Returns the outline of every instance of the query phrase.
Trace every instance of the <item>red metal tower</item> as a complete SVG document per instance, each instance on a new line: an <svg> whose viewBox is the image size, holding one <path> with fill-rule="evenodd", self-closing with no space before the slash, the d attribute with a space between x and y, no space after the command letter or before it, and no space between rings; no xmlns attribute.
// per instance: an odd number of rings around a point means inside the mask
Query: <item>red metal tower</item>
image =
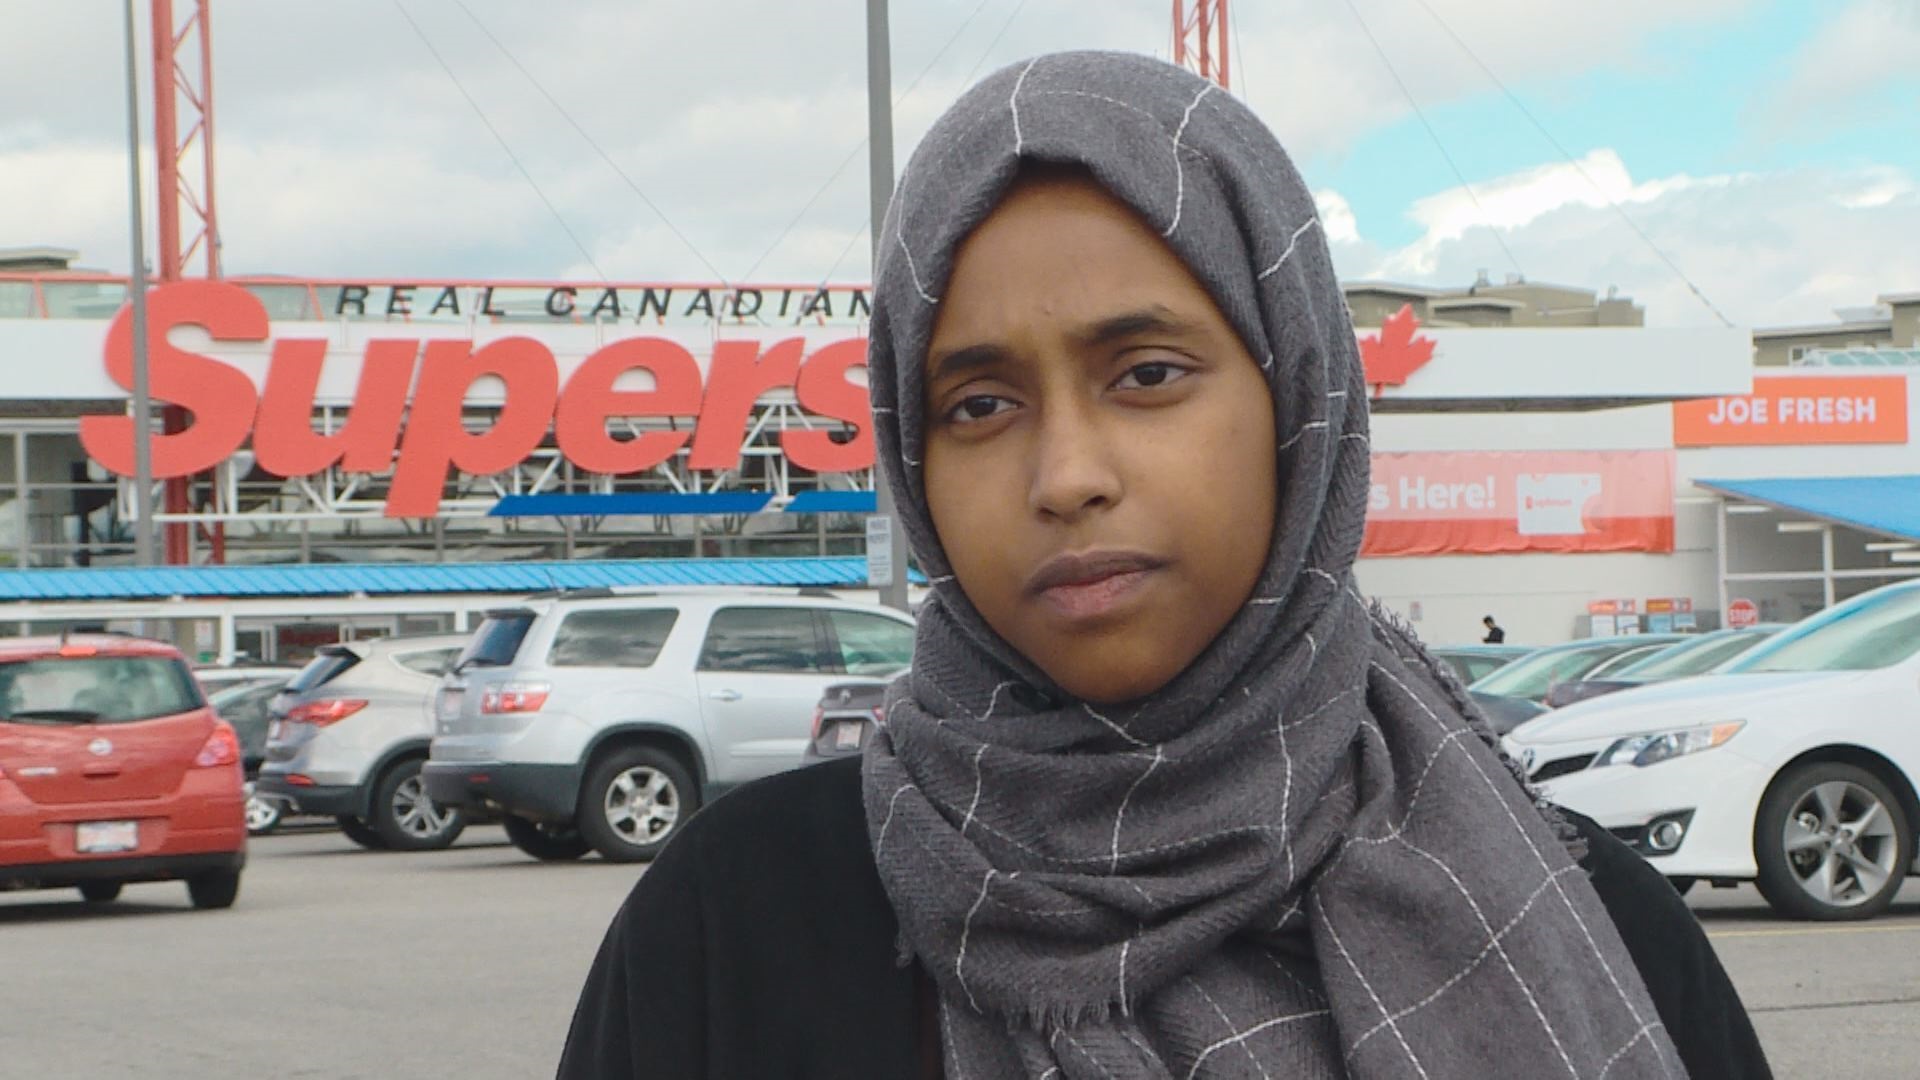
<svg viewBox="0 0 1920 1080"><path fill-rule="evenodd" d="M157 162L157 281L162 284L182 280L198 263L205 278L220 278L220 238L215 199L214 119L209 17L210 0L187 0L188 15L177 21L172 0L152 0L155 158ZM190 526L173 520L164 529L165 562L171 566L190 563L192 555ZM169 515L187 514L193 506L197 478L182 477L166 481L164 508ZM218 526L206 532L212 561L224 562L224 530ZM186 420L183 409L168 407L162 413L166 431L183 430Z"/></svg>
<svg viewBox="0 0 1920 1080"><path fill-rule="evenodd" d="M1173 60L1175 64L1187 67L1224 89L1230 89L1228 38L1228 0L1196 0L1190 5L1184 0L1172 0Z"/></svg>

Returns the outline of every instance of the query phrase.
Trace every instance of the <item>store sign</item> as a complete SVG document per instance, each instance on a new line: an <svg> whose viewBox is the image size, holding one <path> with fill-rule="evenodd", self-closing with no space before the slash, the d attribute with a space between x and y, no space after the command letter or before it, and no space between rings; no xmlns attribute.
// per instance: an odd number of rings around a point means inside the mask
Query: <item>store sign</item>
<svg viewBox="0 0 1920 1080"><path fill-rule="evenodd" d="M1362 554L1368 557L1464 553L1673 551L1675 459L1670 451L1385 453L1374 455L1368 524Z"/></svg>
<svg viewBox="0 0 1920 1080"><path fill-rule="evenodd" d="M1677 402L1672 408L1675 447L1761 445L1905 444L1909 439L1907 378L1901 375L1823 376L1756 376L1749 395Z"/></svg>
<svg viewBox="0 0 1920 1080"><path fill-rule="evenodd" d="M1726 623L1729 628L1747 628L1757 625L1760 619L1760 612L1756 602L1745 598L1736 598L1729 603L1726 614Z"/></svg>
<svg viewBox="0 0 1920 1080"><path fill-rule="evenodd" d="M1406 304L1384 322L1379 333L1362 337L1358 341L1366 383L1374 388L1377 397L1388 386L1403 386L1413 374L1432 361L1437 343L1431 337L1414 334L1420 324L1411 304Z"/></svg>
<svg viewBox="0 0 1920 1080"><path fill-rule="evenodd" d="M243 288L218 282L185 282L154 289L149 299L149 382L155 402L182 406L192 414L185 429L152 439L152 473L159 479L203 473L228 460L250 441L259 467L278 476L300 478L337 466L353 472L394 472L384 513L390 517L434 516L450 468L475 476L500 472L525 460L551 433L563 457L590 474L629 474L653 468L689 445L688 467L705 472L738 468L748 418L762 393L789 387L803 408L856 433L838 440L826 429L782 432L780 446L792 464L820 473L859 471L874 463L867 388L849 375L866 364L866 340L848 337L807 352L805 338L718 340L705 383L693 354L673 340L642 336L612 342L587 357L563 382L553 352L533 337L508 337L478 347L466 340L397 338L368 342L348 416L337 432L312 431L316 391L329 345L324 339L274 339L264 387L233 365L170 343L175 327L198 326L219 343L266 343L270 321L262 303ZM134 473L132 420L126 415L83 416L79 435L90 457L123 477ZM131 311L124 309L109 328L106 364L116 385L132 389ZM499 410L485 430L469 431L463 418L469 394L481 380L497 380L506 390ZM607 432L608 420L621 417L689 419L686 425L618 440ZM619 389L615 382L636 369L651 374L651 390Z"/></svg>

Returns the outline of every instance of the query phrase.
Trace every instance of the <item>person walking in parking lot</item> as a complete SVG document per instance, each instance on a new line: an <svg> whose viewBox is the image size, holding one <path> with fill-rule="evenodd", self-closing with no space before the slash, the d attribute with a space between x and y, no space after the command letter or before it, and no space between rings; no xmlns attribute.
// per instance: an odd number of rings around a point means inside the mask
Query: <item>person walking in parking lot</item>
<svg viewBox="0 0 1920 1080"><path fill-rule="evenodd" d="M919 618L913 669L889 690L885 725L864 757L777 776L718 800L671 842L616 915L586 982L559 1069L562 1077L1426 1077L1756 1077L1768 1072L1750 1023L1698 924L1660 875L1603 830L1536 804L1463 692L1402 625L1359 596L1353 579L1370 486L1367 393L1356 345L1310 194L1277 142L1242 103L1188 72L1144 57L1074 52L1042 57L991 76L952 106L921 143L901 180L880 242L869 358L877 447L931 594Z"/></svg>
<svg viewBox="0 0 1920 1080"><path fill-rule="evenodd" d="M1503 628L1499 626L1492 615L1488 615L1483 618L1483 625L1487 633L1483 639L1483 644L1501 644L1505 642L1506 634Z"/></svg>

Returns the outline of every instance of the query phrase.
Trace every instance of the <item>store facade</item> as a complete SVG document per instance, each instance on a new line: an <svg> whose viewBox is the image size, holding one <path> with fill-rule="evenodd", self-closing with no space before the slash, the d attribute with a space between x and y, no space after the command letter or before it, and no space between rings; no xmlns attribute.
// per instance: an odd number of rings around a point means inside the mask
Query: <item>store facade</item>
<svg viewBox="0 0 1920 1080"><path fill-rule="evenodd" d="M227 564L501 562L551 560L859 555L873 501L864 360L866 293L858 288L494 282L376 283L249 280L171 284L151 293L150 368L155 399L175 407L173 428L153 441L158 508L177 561ZM1749 536L1762 514L1720 509L1749 501L1707 482L1919 474L1909 419L1917 407L1909 374L1792 370L1755 385L1749 336L1735 329L1421 327L1408 309L1359 336L1375 401L1375 480L1360 582L1438 641L1466 640L1491 613L1520 641L1555 641L1593 631L1589 607L1627 600L1716 625L1728 574L1802 572L1812 542L1815 569L1904 571L1880 533L1780 531ZM129 562L131 333L121 282L82 275L0 275L0 559L16 567L116 566ZM1769 617L1789 617L1808 602L1805 580L1733 581ZM1813 583L1821 597L1871 580L1830 574Z"/></svg>

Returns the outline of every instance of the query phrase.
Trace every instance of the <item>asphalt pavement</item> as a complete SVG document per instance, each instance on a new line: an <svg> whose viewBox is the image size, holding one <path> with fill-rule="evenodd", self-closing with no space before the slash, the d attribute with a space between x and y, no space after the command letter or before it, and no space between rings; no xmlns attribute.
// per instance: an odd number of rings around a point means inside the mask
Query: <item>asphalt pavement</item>
<svg viewBox="0 0 1920 1080"><path fill-rule="evenodd" d="M228 912L195 912L179 884L130 886L119 903L93 908L71 891L0 894L0 1074L32 1079L384 1078L405 1075L483 1080L551 1076L583 976L605 927L642 868L587 859L571 864L537 864L507 845L498 828L472 828L451 851L419 854L368 854L332 830L297 831L255 840L238 905ZM1752 890L1697 890L1690 898L1739 988L1781 1077L1920 1077L1920 884L1910 884L1892 914L1865 924L1815 925L1776 919Z"/></svg>

